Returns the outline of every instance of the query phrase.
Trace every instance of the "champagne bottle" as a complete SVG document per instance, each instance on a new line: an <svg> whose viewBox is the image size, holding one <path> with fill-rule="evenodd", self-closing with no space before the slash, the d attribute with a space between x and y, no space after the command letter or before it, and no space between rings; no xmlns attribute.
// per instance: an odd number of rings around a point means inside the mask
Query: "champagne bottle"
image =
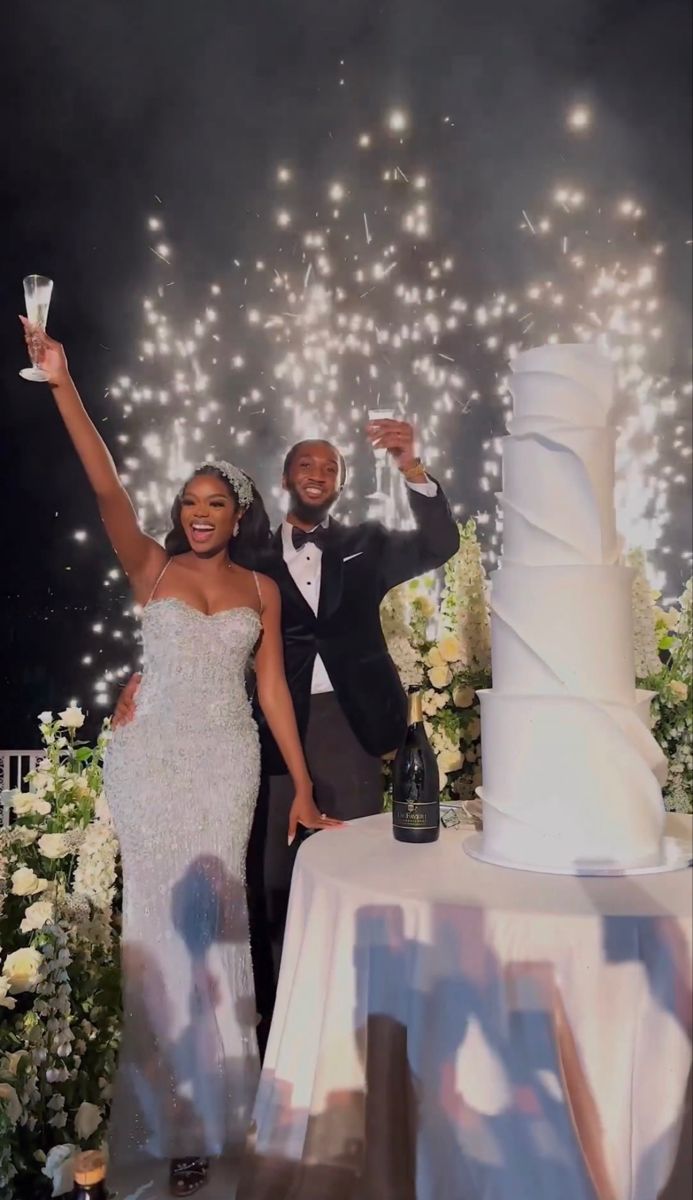
<svg viewBox="0 0 693 1200"><path fill-rule="evenodd" d="M420 691L412 691L409 696L408 727L404 742L396 756L393 769L393 831L395 839L403 842L416 843L432 842L438 839L440 824L440 802L439 773L436 759L423 726L422 700Z"/></svg>
<svg viewBox="0 0 693 1200"><path fill-rule="evenodd" d="M104 1155L99 1151L86 1151L78 1155L75 1160L74 1173L74 1186L71 1200L108 1200L108 1193L106 1183L106 1164Z"/></svg>

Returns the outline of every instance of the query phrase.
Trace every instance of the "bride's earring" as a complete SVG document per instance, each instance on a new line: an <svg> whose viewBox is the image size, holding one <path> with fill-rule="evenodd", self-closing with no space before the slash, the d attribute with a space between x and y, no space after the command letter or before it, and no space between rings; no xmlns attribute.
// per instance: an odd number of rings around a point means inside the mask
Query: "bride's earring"
<svg viewBox="0 0 693 1200"><path fill-rule="evenodd" d="M237 537L239 533L239 525L237 524L234 529L233 533L233 537Z"/></svg>

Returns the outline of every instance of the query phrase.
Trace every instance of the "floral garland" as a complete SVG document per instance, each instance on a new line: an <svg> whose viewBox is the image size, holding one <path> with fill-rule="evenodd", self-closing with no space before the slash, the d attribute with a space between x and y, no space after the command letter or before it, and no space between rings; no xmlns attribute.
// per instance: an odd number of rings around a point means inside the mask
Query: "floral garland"
<svg viewBox="0 0 693 1200"><path fill-rule="evenodd" d="M107 737L107 724L93 750L75 740L85 716L74 706L54 717L48 712L38 717L46 755L27 779L31 790L13 794L13 823L0 832L0 1200L60 1194L72 1186L72 1159L78 1150L99 1146L104 1135L119 1037L120 1017L117 843L101 793L101 764Z"/></svg>

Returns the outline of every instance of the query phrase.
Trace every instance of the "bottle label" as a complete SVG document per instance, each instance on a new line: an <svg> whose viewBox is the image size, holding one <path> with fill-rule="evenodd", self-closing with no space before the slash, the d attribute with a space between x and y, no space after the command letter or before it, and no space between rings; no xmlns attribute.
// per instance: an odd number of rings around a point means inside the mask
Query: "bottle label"
<svg viewBox="0 0 693 1200"><path fill-rule="evenodd" d="M400 828L414 830L438 828L439 823L439 802L415 803L404 801L393 801L393 825Z"/></svg>

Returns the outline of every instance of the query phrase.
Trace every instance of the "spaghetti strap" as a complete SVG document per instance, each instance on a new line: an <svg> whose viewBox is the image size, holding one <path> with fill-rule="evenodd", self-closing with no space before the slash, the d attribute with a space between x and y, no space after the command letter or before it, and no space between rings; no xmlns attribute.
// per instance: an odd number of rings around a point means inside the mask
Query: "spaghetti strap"
<svg viewBox="0 0 693 1200"><path fill-rule="evenodd" d="M148 598L146 602L145 607L152 601L162 579L172 560L170 557L166 562L164 566L156 580Z"/></svg>
<svg viewBox="0 0 693 1200"><path fill-rule="evenodd" d="M260 614L261 616L264 610L264 605L259 580L257 573L253 570L252 574L254 579L260 604Z"/></svg>

